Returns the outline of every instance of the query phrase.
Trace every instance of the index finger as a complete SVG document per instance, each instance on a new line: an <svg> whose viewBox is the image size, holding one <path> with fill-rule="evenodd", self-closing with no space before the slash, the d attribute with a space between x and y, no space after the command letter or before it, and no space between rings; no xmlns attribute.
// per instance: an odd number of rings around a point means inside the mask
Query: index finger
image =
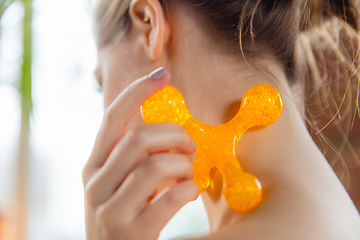
<svg viewBox="0 0 360 240"><path fill-rule="evenodd" d="M130 84L110 105L105 111L103 122L95 141L94 147L88 162L91 166L97 168L102 166L117 143L124 135L126 131L126 128L129 122L139 110L144 101L153 94L165 87L170 79L170 75L164 67L160 67L148 75L137 80Z"/></svg>

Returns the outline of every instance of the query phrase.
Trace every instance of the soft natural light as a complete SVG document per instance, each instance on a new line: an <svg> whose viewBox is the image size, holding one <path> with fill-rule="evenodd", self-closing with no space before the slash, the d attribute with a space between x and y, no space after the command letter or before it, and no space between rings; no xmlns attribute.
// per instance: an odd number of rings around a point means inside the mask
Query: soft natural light
<svg viewBox="0 0 360 240"><path fill-rule="evenodd" d="M96 50L91 33L91 0L34 0L33 39L33 95L34 107L31 119L31 161L29 181L29 208L28 231L30 240L78 240L85 239L84 228L83 191L81 179L81 171L91 151L93 142L102 119L102 95L96 91L96 82L93 75L96 64ZM15 173L14 163L17 155L17 148L20 125L20 96L13 86L18 78L22 49L21 22L24 14L21 2L15 2L5 12L2 19L2 28L0 46L0 214L10 214L14 199ZM202 201L199 199L183 208L169 223L161 233L160 239L173 239L179 237L200 235L209 232L206 214Z"/></svg>

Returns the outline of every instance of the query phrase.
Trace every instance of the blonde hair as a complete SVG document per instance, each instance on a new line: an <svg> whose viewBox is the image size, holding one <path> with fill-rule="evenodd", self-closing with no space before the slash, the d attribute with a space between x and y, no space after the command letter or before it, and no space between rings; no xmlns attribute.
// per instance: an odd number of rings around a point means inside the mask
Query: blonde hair
<svg viewBox="0 0 360 240"><path fill-rule="evenodd" d="M307 2L304 8L304 13L301 26L302 29L300 37L301 48L304 66L301 68L302 74L302 81L303 91L306 95L305 100L307 123L313 136L318 136L315 140L325 154L329 146L331 150L327 158L329 162L333 167L339 158L344 166L340 179L346 174L349 176L345 161L341 156L341 152L347 147L354 152L353 148L347 137L350 129L353 126L355 118L360 115L359 102L360 87L359 76L359 49L360 45L359 24L359 1L319 1L313 0ZM336 128L342 141L336 141L333 137L330 141L326 136L332 129L325 129L328 127ZM357 154L353 154L354 160L359 161Z"/></svg>

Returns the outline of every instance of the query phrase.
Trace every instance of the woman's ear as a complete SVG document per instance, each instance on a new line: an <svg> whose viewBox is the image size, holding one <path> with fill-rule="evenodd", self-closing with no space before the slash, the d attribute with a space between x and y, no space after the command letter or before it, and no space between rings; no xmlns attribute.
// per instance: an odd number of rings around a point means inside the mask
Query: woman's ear
<svg viewBox="0 0 360 240"><path fill-rule="evenodd" d="M170 37L170 29L169 24L165 18L164 11L159 1L160 0L132 0L130 4L129 13L130 17L132 21L132 26L138 30L143 37L144 43L150 58L154 61L160 59L163 54L166 45Z"/></svg>

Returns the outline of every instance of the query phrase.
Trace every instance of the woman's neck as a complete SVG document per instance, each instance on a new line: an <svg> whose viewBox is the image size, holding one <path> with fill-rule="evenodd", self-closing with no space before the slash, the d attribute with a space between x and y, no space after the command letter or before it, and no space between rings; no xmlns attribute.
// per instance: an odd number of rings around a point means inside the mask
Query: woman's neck
<svg viewBox="0 0 360 240"><path fill-rule="evenodd" d="M248 89L257 84L268 84L274 86L281 94L293 99L283 70L275 60L267 59L257 60L250 64L246 63L242 56L234 56L227 54L222 54L217 51L202 51L199 49L192 52L191 56L183 57L184 61L178 61L171 71L177 73L171 77L170 84L175 86L181 91L185 98L190 111L194 117L202 122L213 125L218 125L223 124L231 120L237 113L239 109L242 97Z"/></svg>
<svg viewBox="0 0 360 240"><path fill-rule="evenodd" d="M209 218L210 228L212 232L241 220L243 230L256 232L260 228L267 227L271 230L276 228L291 229L294 224L303 224L305 220L315 226L318 219L311 217L329 214L327 210L332 208L334 216L342 218L345 206L349 213L355 210L344 189L309 134L305 125L303 116L299 110L303 104L301 92L289 87L284 70L278 62L272 58L258 58L249 65L240 54L225 53L221 48L221 44L214 44L198 23L185 16L176 16L186 11L175 11L173 18L182 24L172 24L172 37L166 53L166 66L172 74L170 84L176 87L183 93L190 111L198 120L208 124L219 125L231 120L238 112L242 96L251 87L257 84L269 84L276 88L283 97L284 108L281 117L273 124L267 127L250 129L240 139L236 152L241 167L247 172L254 174L260 181L264 190L263 202L250 213L243 215L233 211L228 207L222 194L223 183L219 173L216 169L211 170L212 185L202 196ZM322 213L324 202L332 206ZM319 215L313 215L315 210ZM190 156L193 160L197 156ZM255 227L255 230L247 226ZM294 99L292 92L296 95Z"/></svg>
<svg viewBox="0 0 360 240"><path fill-rule="evenodd" d="M214 168L211 174L212 187L207 190L202 196L207 211L211 232L216 231L226 226L234 224L241 220L242 224L247 222L254 225L269 224L274 221L287 224L282 214L286 213L292 217L296 217L311 214L311 209L321 209L324 199L332 199L330 204L336 206L341 203L349 207L351 213L351 205L344 189L309 134L298 106L294 99L283 70L277 65L276 61L262 60L249 66L243 61L237 61L226 55L219 55L196 52L170 72L178 73L172 76L171 84L177 87L184 95L190 111L196 118L205 123L216 125L222 124L230 120L238 111L242 96L249 88L257 84L268 84L273 86L279 91L283 99L284 107L281 117L273 124L266 127L250 129L241 137L236 152L238 161L245 172L250 172L260 180L264 193L263 202L252 212L244 215L234 211L229 208L222 194L223 185L220 174ZM265 217L260 212L271 212L275 214ZM341 217L344 211L340 210L336 213ZM312 199L308 199L309 196L317 196ZM194 161L196 156L191 156ZM309 219L307 215L303 219Z"/></svg>
<svg viewBox="0 0 360 240"><path fill-rule="evenodd" d="M248 64L242 57L240 51L237 55L223 51L220 44L214 44L194 21L187 22L189 18L175 16L182 24L172 26L172 37L166 53L166 66L172 74L170 84L178 88L185 97L190 112L199 120L205 123L215 125L222 124L232 119L238 112L242 96L251 87L257 84L268 84L276 88L283 97L284 108L281 117L272 125L262 128L250 129L240 139L236 152L241 167L247 172L254 174L261 182L264 192L263 202L251 213L243 215L233 211L228 207L222 194L222 182L216 169L212 171L212 187L202 195L209 219L211 232L228 225L237 222L241 219L241 223L254 220L257 224L262 222L268 224L278 217L280 223L281 215L276 215L285 212L292 216L301 216L314 207L321 207L318 197L310 200L304 198L315 194L333 199L335 206L340 200L333 197L346 199L346 194L335 175L314 143L307 130L296 99L301 101L301 92L294 98L286 78L284 70L278 62L272 58L257 58ZM275 213L267 218L257 212L261 211ZM329 195L333 188L336 192ZM299 205L299 199L303 200Z"/></svg>
<svg viewBox="0 0 360 240"><path fill-rule="evenodd" d="M282 116L283 122L289 122L292 116L296 116L297 124L303 125L302 119L297 111L297 107L294 103L284 72L277 62L269 59L258 60L249 65L241 56L232 56L228 54L221 54L219 50L205 51L205 48L192 49L191 54L186 54L186 48L179 51L176 60L176 64L172 64L171 72L176 73L176 75L172 75L170 83L179 89L185 97L187 104L192 115L202 122L214 125L219 125L229 121L235 116L238 111L242 97L249 88L257 84L268 84L273 86L282 94L285 105L284 112ZM213 188L202 195L209 218L210 228L214 230L237 221L243 216L231 210L224 199L222 193L222 183L220 173L214 168L212 173ZM273 135L282 128L278 126ZM261 133L258 137L263 137ZM307 130L304 126L303 131ZM255 155L250 158L256 158ZM246 134L242 137L246 138ZM192 156L193 160L196 156Z"/></svg>
<svg viewBox="0 0 360 240"><path fill-rule="evenodd" d="M216 42L203 27L201 20L195 21L197 15L192 12L187 8L179 4L180 11L175 11L170 22L172 31L170 40L164 55L165 64L171 73L177 73L171 76L170 84L176 87L181 91L185 98L190 111L197 119L207 124L218 125L231 120L238 112L242 96L248 89L256 84L265 83L272 85L279 90L288 86L284 71L280 64L275 59L270 57L260 57L244 60L239 47L232 50L226 49L226 43L222 42ZM287 89L282 92L289 91L288 87Z"/></svg>

